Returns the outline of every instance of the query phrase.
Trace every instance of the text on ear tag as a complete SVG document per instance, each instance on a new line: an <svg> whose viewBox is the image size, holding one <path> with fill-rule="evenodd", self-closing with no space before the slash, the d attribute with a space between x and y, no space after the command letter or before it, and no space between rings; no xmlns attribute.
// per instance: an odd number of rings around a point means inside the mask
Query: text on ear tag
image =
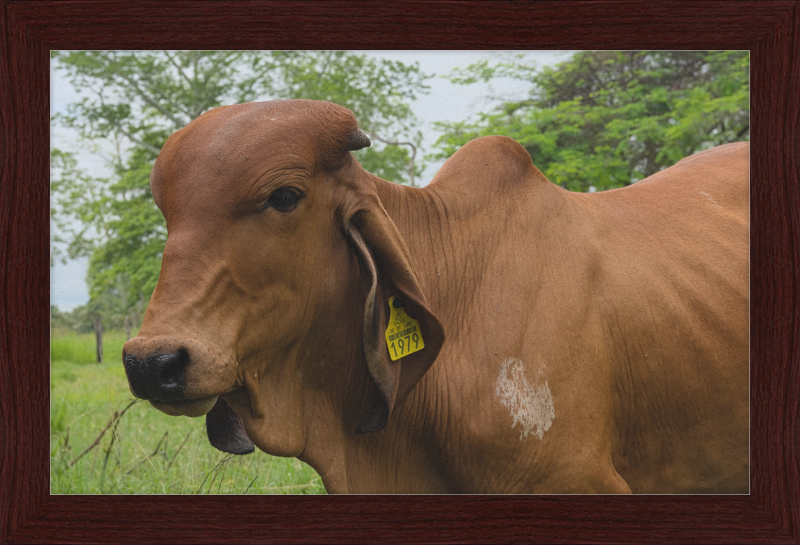
<svg viewBox="0 0 800 545"><path fill-rule="evenodd" d="M385 335L388 349L391 360L394 361L400 358L423 349L425 345L421 334L419 322L408 316L402 305L402 299L394 296L389 299L390 315L387 328Z"/></svg>

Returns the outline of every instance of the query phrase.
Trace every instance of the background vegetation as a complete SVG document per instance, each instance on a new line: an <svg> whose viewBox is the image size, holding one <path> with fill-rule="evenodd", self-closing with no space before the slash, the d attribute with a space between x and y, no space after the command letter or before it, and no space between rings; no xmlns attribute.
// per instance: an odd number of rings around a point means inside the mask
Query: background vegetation
<svg viewBox="0 0 800 545"><path fill-rule="evenodd" d="M319 478L311 469L295 460L274 459L262 453L231 459L207 445L202 419L171 418L130 397L119 357L124 340L134 334L158 278L167 232L149 189L149 172L167 136L209 109L224 104L279 98L306 98L332 101L350 108L374 145L355 154L366 169L393 182L418 185L424 162L448 157L474 137L500 133L520 141L549 180L573 191L602 190L629 185L700 150L728 142L749 139L749 54L745 52L634 52L584 51L557 65L540 69L519 57L501 62L482 61L446 75L453 83L502 82L508 78L525 83L526 92L463 121L435 123L439 138L433 150L422 150L422 132L411 107L435 74L422 74L419 66L345 51L66 51L52 53L54 68L66 76L81 98L53 117L53 124L77 130L82 140L69 149L51 149L51 217L54 224L51 261L88 257L89 302L68 313L52 306L51 387L52 489L54 493L323 492ZM100 178L79 164L77 150L103 147L112 175Z"/></svg>
<svg viewBox="0 0 800 545"><path fill-rule="evenodd" d="M439 157L448 157L466 142L479 136L502 134L519 141L530 154L535 165L553 182L573 191L603 190L628 185L657 172L698 151L726 143L749 139L749 52L668 51L642 52L586 51L577 53L570 61L540 70L525 63L474 64L452 76L453 81L466 85L503 76L531 83L528 96L503 103L493 111L479 114L477 119L456 123L440 123Z"/></svg>

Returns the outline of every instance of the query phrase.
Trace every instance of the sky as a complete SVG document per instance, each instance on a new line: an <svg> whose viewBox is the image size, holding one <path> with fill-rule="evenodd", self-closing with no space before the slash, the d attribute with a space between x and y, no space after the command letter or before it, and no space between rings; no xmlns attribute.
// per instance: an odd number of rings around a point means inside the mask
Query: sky
<svg viewBox="0 0 800 545"><path fill-rule="evenodd" d="M430 86L429 94L421 95L412 105L413 111L421 123L420 129L423 134L423 154L431 151L438 136L433 127L435 121L457 121L469 118L478 111L486 111L500 99L521 98L527 96L527 86L520 82L508 79L502 79L490 84L479 83L467 86L453 84L443 77L457 67L463 67L482 59L502 59L521 54L539 66L551 65L569 59L574 52L570 51L372 51L364 53L372 56L400 61L406 63L418 62L423 73L436 75L425 82ZM65 265L58 261L51 269L51 303L63 311L68 311L87 302L89 298L85 279L89 259L69 260ZM51 146L76 152L80 166L90 174L96 176L109 175L103 146L90 142L81 142L77 133L51 123ZM80 98L67 79L51 66L51 115L66 111L67 106ZM429 165L419 180L423 185L432 178L444 161Z"/></svg>

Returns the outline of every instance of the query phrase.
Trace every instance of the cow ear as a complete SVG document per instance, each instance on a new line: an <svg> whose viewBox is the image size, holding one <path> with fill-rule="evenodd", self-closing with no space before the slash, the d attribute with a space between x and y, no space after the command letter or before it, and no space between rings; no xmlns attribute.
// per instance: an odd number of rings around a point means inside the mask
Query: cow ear
<svg viewBox="0 0 800 545"><path fill-rule="evenodd" d="M442 325L430 309L420 286L413 262L401 235L376 196L372 195L370 206L362 207L345 228L356 253L361 269L370 286L365 303L363 322L363 351L370 375L380 394L378 401L356 431L362 433L378 431L384 428L394 407L401 403L434 362L444 341L444 333ZM392 362L385 335L390 315L389 300L393 297L400 301L406 314L419 323L419 333L425 347Z"/></svg>

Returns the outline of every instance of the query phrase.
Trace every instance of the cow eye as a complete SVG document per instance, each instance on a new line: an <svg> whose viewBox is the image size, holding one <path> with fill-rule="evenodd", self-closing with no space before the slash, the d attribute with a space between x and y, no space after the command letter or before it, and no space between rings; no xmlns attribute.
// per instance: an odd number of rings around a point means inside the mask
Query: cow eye
<svg viewBox="0 0 800 545"><path fill-rule="evenodd" d="M271 207L281 212L288 212L293 210L297 206L298 202L302 199L302 195L296 190L291 188L281 188L271 194L266 204L266 207Z"/></svg>

